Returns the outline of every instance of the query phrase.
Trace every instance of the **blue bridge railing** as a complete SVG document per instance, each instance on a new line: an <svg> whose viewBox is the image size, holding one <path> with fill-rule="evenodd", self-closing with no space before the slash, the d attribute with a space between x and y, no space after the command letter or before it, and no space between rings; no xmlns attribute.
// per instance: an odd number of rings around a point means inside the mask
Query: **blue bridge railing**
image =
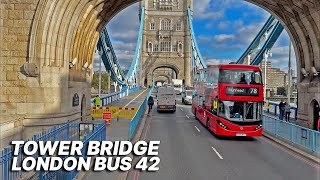
<svg viewBox="0 0 320 180"><path fill-rule="evenodd" d="M87 158L86 153L87 155L87 148L89 141L97 141L102 142L100 141L105 141L107 137L106 132L106 124L105 122L99 125L95 125L94 131L86 136L84 138L82 141L83 145L84 145L81 151L82 154L84 158L85 161ZM42 180L61 179L66 180L70 180L75 179L75 177L81 172L76 170L70 171L66 171L62 169L61 169L55 172L50 172L40 171L39 174L39 179Z"/></svg>
<svg viewBox="0 0 320 180"><path fill-rule="evenodd" d="M71 123L67 123L62 125L56 126L47 131L40 134L34 135L32 138L33 141L72 141L79 140L79 122L73 122ZM23 174L23 171L10 171L13 157L13 151L12 147L8 148L4 148L1 155L0 160L0 168L1 166L0 174L1 180L11 180L24 178L25 174ZM26 176L42 180L61 179L71 180L78 175L79 171L74 170L70 172L62 170L56 171L40 171L33 174L29 174ZM99 125L95 125L94 131L86 136L84 138L82 141L84 145L82 149L82 153L85 157L87 146L89 141L101 141L106 140L106 125L107 124L103 123ZM26 158L21 147L19 151L18 158L18 164L20 164L24 158ZM39 157L37 153L33 157L38 158ZM66 156L62 158L67 158Z"/></svg>
<svg viewBox="0 0 320 180"><path fill-rule="evenodd" d="M269 115L264 114L263 119L263 130L270 134L275 136L275 137L283 139L308 151L309 151L313 154L318 155L320 155L320 132L315 131L307 128L290 123L279 120L279 119Z"/></svg>
<svg viewBox="0 0 320 180"><path fill-rule="evenodd" d="M129 141L133 139L132 138L140 121L141 117L142 117L144 112L145 112L145 107L146 109L148 99L151 95L154 89L154 85L153 85L144 101L139 108L139 109L132 120L131 121L130 126L129 135L128 137Z"/></svg>
<svg viewBox="0 0 320 180"><path fill-rule="evenodd" d="M280 113L279 104L279 102L269 102L269 110L265 109L265 108L264 106L264 111L277 116L279 117ZM298 110L296 106L290 106L290 112L291 110L290 116L291 120L296 120L297 118L297 114Z"/></svg>
<svg viewBox="0 0 320 180"><path fill-rule="evenodd" d="M77 122L71 122L73 123L68 123L61 125L55 126L49 130L44 132L40 134L35 135L32 137L32 141L52 141L77 140L78 138L79 126ZM0 177L2 177L2 180L13 180L19 178L21 178L23 174L22 175L23 171L10 171L13 157L13 147L3 148L2 153L0 159L0 164L1 168ZM20 148L18 156L18 163L20 163L25 157L24 152L23 154L22 148ZM36 159L38 156L36 153L34 156Z"/></svg>
<svg viewBox="0 0 320 180"><path fill-rule="evenodd" d="M117 92L110 94L101 97L101 106L106 106L111 103L117 101L121 99L127 95L135 92L141 89L143 87L139 86L134 88L128 90L128 91L127 93L127 88L123 88L122 91ZM94 106L94 98L92 98L91 101L91 106Z"/></svg>

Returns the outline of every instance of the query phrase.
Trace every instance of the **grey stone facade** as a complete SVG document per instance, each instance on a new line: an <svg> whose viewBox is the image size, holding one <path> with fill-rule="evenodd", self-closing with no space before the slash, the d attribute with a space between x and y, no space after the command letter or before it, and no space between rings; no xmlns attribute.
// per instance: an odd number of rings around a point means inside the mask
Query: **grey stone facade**
<svg viewBox="0 0 320 180"><path fill-rule="evenodd" d="M168 2L164 2L156 0L144 0L139 5L145 7L145 18L143 38L142 58L142 62L140 67L141 71L141 77L143 84L147 81L151 85L153 71L159 68L170 68L174 70L178 76L178 79L184 79L186 84L190 85L190 34L187 16L187 11L188 7L192 8L193 0L175 0ZM158 74L154 74L154 78L157 78Z"/></svg>

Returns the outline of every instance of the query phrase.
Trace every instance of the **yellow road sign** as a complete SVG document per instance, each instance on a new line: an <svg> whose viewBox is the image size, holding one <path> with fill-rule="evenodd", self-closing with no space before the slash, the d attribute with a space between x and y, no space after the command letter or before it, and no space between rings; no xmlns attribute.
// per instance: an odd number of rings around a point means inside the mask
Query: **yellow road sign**
<svg viewBox="0 0 320 180"><path fill-rule="evenodd" d="M133 118L135 115L138 109L137 108L129 107L120 107L112 106L108 106L106 107L93 107L91 108L92 112L92 117L95 118L102 118L103 113L107 112L111 112L112 114L112 118Z"/></svg>

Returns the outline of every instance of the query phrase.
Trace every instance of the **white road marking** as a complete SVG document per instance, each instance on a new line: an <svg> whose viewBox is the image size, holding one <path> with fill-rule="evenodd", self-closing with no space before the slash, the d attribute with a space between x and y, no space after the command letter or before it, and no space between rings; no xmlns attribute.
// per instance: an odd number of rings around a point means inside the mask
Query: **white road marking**
<svg viewBox="0 0 320 180"><path fill-rule="evenodd" d="M137 96L129 102L124 106L122 107L125 108L129 105L139 97L146 91L149 89L147 89L142 92ZM123 110L119 110L114 113L114 114L119 113ZM131 122L133 119L132 117Z"/></svg>
<svg viewBox="0 0 320 180"><path fill-rule="evenodd" d="M222 160L223 158L217 150L213 147L212 148L214 152L215 150L215 152L220 159Z"/></svg>
<svg viewBox="0 0 320 180"><path fill-rule="evenodd" d="M194 126L197 130L199 132L201 131L197 128L199 127Z"/></svg>
<svg viewBox="0 0 320 180"><path fill-rule="evenodd" d="M189 119L191 118L187 115L185 116Z"/></svg>
<svg viewBox="0 0 320 180"><path fill-rule="evenodd" d="M124 108L128 106L129 105L134 101L141 95L146 91L149 89L147 89L142 92L128 103L128 104L125 105Z"/></svg>
<svg viewBox="0 0 320 180"><path fill-rule="evenodd" d="M181 111L185 111L181 108L180 107Z"/></svg>

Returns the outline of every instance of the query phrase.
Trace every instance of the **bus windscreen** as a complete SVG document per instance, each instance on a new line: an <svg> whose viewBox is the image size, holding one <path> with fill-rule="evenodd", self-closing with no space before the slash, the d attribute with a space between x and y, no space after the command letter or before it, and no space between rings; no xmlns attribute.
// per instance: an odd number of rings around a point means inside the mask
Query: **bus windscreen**
<svg viewBox="0 0 320 180"><path fill-rule="evenodd" d="M220 70L219 83L234 84L262 84L262 78L261 73L260 71L244 70Z"/></svg>

